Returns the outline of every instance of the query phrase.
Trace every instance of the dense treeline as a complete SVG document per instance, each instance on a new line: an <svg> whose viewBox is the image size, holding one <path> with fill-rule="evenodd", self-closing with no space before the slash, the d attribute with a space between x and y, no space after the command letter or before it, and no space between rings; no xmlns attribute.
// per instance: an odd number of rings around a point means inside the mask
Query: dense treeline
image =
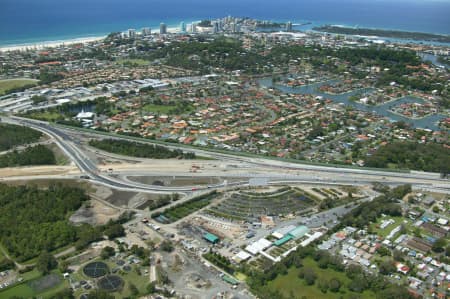
<svg viewBox="0 0 450 299"><path fill-rule="evenodd" d="M258 67L265 61L264 57L256 53L245 51L242 47L242 43L237 40L225 38L218 38L210 42L204 42L200 41L194 42L177 42L173 43L168 46L164 45L146 56L141 56L135 57L151 60L165 58L167 64L190 69L198 70L205 74L210 72L210 67L216 67L223 68L227 70L236 70L238 69L255 73L262 72Z"/></svg>
<svg viewBox="0 0 450 299"><path fill-rule="evenodd" d="M110 239L123 236L125 233L122 224L128 221L132 218L133 214L127 212L123 214L115 221L110 220L107 224L100 226L93 227L89 225L85 224L77 228L77 240L74 244L76 249L79 250L84 248L91 243L102 239L106 237Z"/></svg>
<svg viewBox="0 0 450 299"><path fill-rule="evenodd" d="M203 255L203 257L215 265L224 270L228 273L232 275L234 274L234 268L229 259L217 253L213 252L208 252Z"/></svg>
<svg viewBox="0 0 450 299"><path fill-rule="evenodd" d="M5 257L4 256L1 260L0 258L0 272L11 269L15 268L15 266L14 262L9 259Z"/></svg>
<svg viewBox="0 0 450 299"><path fill-rule="evenodd" d="M8 124L0 124L0 151L8 150L18 145L29 144L38 141L42 137L42 133L38 131L25 127L16 125Z"/></svg>
<svg viewBox="0 0 450 299"><path fill-rule="evenodd" d="M40 255L44 252L49 252L73 243L77 250L82 249L92 242L104 239L104 237L111 239L125 235L122 224L128 221L133 217L133 213L124 213L116 221L110 221L105 225L93 227L89 225L73 226L68 220L72 213L78 209L89 197L83 189L70 187L60 184L51 185L45 190L32 186L10 186L0 183L0 240L2 244L8 251L11 257L19 261L24 261Z"/></svg>
<svg viewBox="0 0 450 299"><path fill-rule="evenodd" d="M36 187L22 186L8 186L0 183L0 239L3 246L7 249L11 256L20 261L23 261L37 256L43 251L51 251L74 242L77 238L77 229L69 223L68 218L72 212L78 209L84 201L89 199L82 189L78 188L67 187L59 184L50 186L47 190L41 190Z"/></svg>
<svg viewBox="0 0 450 299"><path fill-rule="evenodd" d="M274 48L269 55L270 59L281 63L284 62L288 62L292 59L298 59L299 57L312 58L310 59L319 58L322 63L328 60L322 60L328 56L340 58L351 63L351 65L356 65L368 61L376 61L377 64L384 67L391 67L395 64L406 65L420 65L420 59L413 51L387 49L375 47L363 48L337 48L339 49L324 47L313 47L296 45L294 46L279 46Z"/></svg>
<svg viewBox="0 0 450 299"><path fill-rule="evenodd" d="M414 142L401 142L399 141L382 146L372 155L366 158L365 164L370 167L386 168L393 164L398 168L418 170L435 172L448 173L450 169L450 149L435 143L421 144Z"/></svg>
<svg viewBox="0 0 450 299"><path fill-rule="evenodd" d="M106 139L104 140L90 140L89 145L112 153L130 156L143 158L162 159L174 158L195 159L195 153L183 153L183 151L175 149L171 150L166 147L155 145L135 142L123 140Z"/></svg>
<svg viewBox="0 0 450 299"><path fill-rule="evenodd" d="M41 70L39 74L39 83L42 84L48 84L53 82L58 81L64 78L64 77L61 73L52 71L48 69L43 69L45 70Z"/></svg>
<svg viewBox="0 0 450 299"><path fill-rule="evenodd" d="M0 156L0 167L13 167L18 166L41 165L56 165L56 159L54 153L50 149L43 145L37 145L32 147L29 147L20 152L16 151L11 152Z"/></svg>

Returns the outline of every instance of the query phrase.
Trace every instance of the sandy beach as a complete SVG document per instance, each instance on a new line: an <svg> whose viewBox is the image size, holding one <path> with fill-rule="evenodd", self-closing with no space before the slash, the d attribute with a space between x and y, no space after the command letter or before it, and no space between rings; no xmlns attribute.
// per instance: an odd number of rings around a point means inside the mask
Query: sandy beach
<svg viewBox="0 0 450 299"><path fill-rule="evenodd" d="M0 52L15 51L23 51L29 49L37 50L65 45L71 45L75 44L92 42L104 39L107 36L95 36L97 37L92 37L78 38L66 40L48 41L26 44L16 45L4 46L0 46Z"/></svg>
<svg viewBox="0 0 450 299"><path fill-rule="evenodd" d="M105 36L100 36L80 38L71 39L65 40L47 41L25 44L1 46L0 47L0 52L17 51L23 51L31 49L34 50L41 50L47 48L58 47L64 45L82 44L101 40L107 37ZM180 31L178 27L168 27L167 32L172 34L177 33Z"/></svg>

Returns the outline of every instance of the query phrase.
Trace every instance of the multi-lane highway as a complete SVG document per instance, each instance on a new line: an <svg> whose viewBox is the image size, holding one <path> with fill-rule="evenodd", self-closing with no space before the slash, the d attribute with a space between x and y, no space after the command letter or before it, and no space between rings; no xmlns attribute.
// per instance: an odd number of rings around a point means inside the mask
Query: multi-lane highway
<svg viewBox="0 0 450 299"><path fill-rule="evenodd" d="M100 173L96 165L80 148L80 143L64 131L56 128L46 123L23 119L21 118L7 118L3 120L12 123L16 123L30 127L40 131L50 136L54 141L75 164L79 168L81 172L85 173L89 178L97 183L117 189L144 192L162 192L166 191L175 192L192 191L188 188L180 188L174 187L170 188L166 188L159 186L152 186L136 183L125 183L118 179Z"/></svg>
<svg viewBox="0 0 450 299"><path fill-rule="evenodd" d="M268 183L319 183L355 185L368 184L376 181L391 184L399 184L410 183L417 187L435 191L450 193L450 185L448 180L441 179L439 174L420 172L399 173L379 170L329 167L294 163L256 157L248 157L207 151L202 149L190 148L189 150L200 156L204 156L236 164L244 164L252 166L252 173L246 173L244 169L234 176L245 178L258 177L266 178ZM192 192L192 187L176 187L148 185L124 179L119 176L112 176L101 172L83 149L77 136L81 134L76 129L72 130L58 127L44 122L14 117L6 117L2 121L21 124L41 131L50 136L55 142L77 166L83 173L89 176L91 180L115 189L130 190L141 192ZM186 175L193 176L192 173L184 172L178 173L168 172L164 169L144 171L146 175L163 176L163 175L178 176ZM123 176L130 175L135 175L143 169L133 169L132 163L129 169L122 171ZM219 177L224 175L218 171L205 174L211 177ZM222 183L211 186L206 186L202 189L223 187ZM104 135L98 135L94 132L90 133L82 133L104 138ZM115 136L111 138L129 139L125 136ZM240 181L232 184L246 184L247 182ZM172 148L179 148L176 145L168 145ZM186 150L186 148L179 149Z"/></svg>

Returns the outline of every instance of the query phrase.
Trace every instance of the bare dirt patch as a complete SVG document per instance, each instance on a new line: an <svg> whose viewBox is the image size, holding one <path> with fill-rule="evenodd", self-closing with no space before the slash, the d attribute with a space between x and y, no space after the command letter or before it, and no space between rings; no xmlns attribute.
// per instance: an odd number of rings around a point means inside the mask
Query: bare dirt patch
<svg viewBox="0 0 450 299"><path fill-rule="evenodd" d="M159 200L164 196L168 196L164 194L157 194L143 193L139 193L132 197L128 205L131 208L141 209L142 210L153 204Z"/></svg>
<svg viewBox="0 0 450 299"><path fill-rule="evenodd" d="M101 225L106 224L110 219L114 220L118 218L121 214L120 210L107 205L102 202L98 200L92 199L88 204L84 205L78 210L70 217L70 221L76 224L86 223L92 225Z"/></svg>
<svg viewBox="0 0 450 299"><path fill-rule="evenodd" d="M220 178L208 177L167 177L145 176L131 176L127 177L132 181L144 184L151 185L178 187L200 185L217 184L221 182Z"/></svg>
<svg viewBox="0 0 450 299"><path fill-rule="evenodd" d="M128 204L131 199L137 194L136 192L124 191L116 190L112 190L112 194L105 199L105 200L114 205L120 207L128 207Z"/></svg>
<svg viewBox="0 0 450 299"><path fill-rule="evenodd" d="M24 167L20 167L0 168L0 178L14 177L19 176L50 176L61 175L76 174L80 172L77 167L69 165L70 166L42 166Z"/></svg>

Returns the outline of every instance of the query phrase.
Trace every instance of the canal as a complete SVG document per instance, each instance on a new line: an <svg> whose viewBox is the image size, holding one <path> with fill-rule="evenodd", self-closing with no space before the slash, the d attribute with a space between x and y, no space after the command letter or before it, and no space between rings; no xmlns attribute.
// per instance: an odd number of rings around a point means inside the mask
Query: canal
<svg viewBox="0 0 450 299"><path fill-rule="evenodd" d="M336 103L341 103L347 106L351 106L359 110L374 113L388 118L392 121L402 121L409 124L415 128L429 129L434 130L440 130L438 123L441 119L445 118L445 116L441 114L435 114L419 119L413 119L396 114L390 111L390 107L405 103L423 103L422 99L409 96L403 97L393 101L380 105L375 106L367 105L349 100L349 97L355 95L373 92L376 89L370 88L360 89L345 93L339 94L331 94L320 92L317 88L327 83L331 83L334 81L330 81L306 85L299 87L291 87L273 83L272 77L259 79L259 84L268 88L274 88L286 93L311 95L320 96L324 98L329 99Z"/></svg>

